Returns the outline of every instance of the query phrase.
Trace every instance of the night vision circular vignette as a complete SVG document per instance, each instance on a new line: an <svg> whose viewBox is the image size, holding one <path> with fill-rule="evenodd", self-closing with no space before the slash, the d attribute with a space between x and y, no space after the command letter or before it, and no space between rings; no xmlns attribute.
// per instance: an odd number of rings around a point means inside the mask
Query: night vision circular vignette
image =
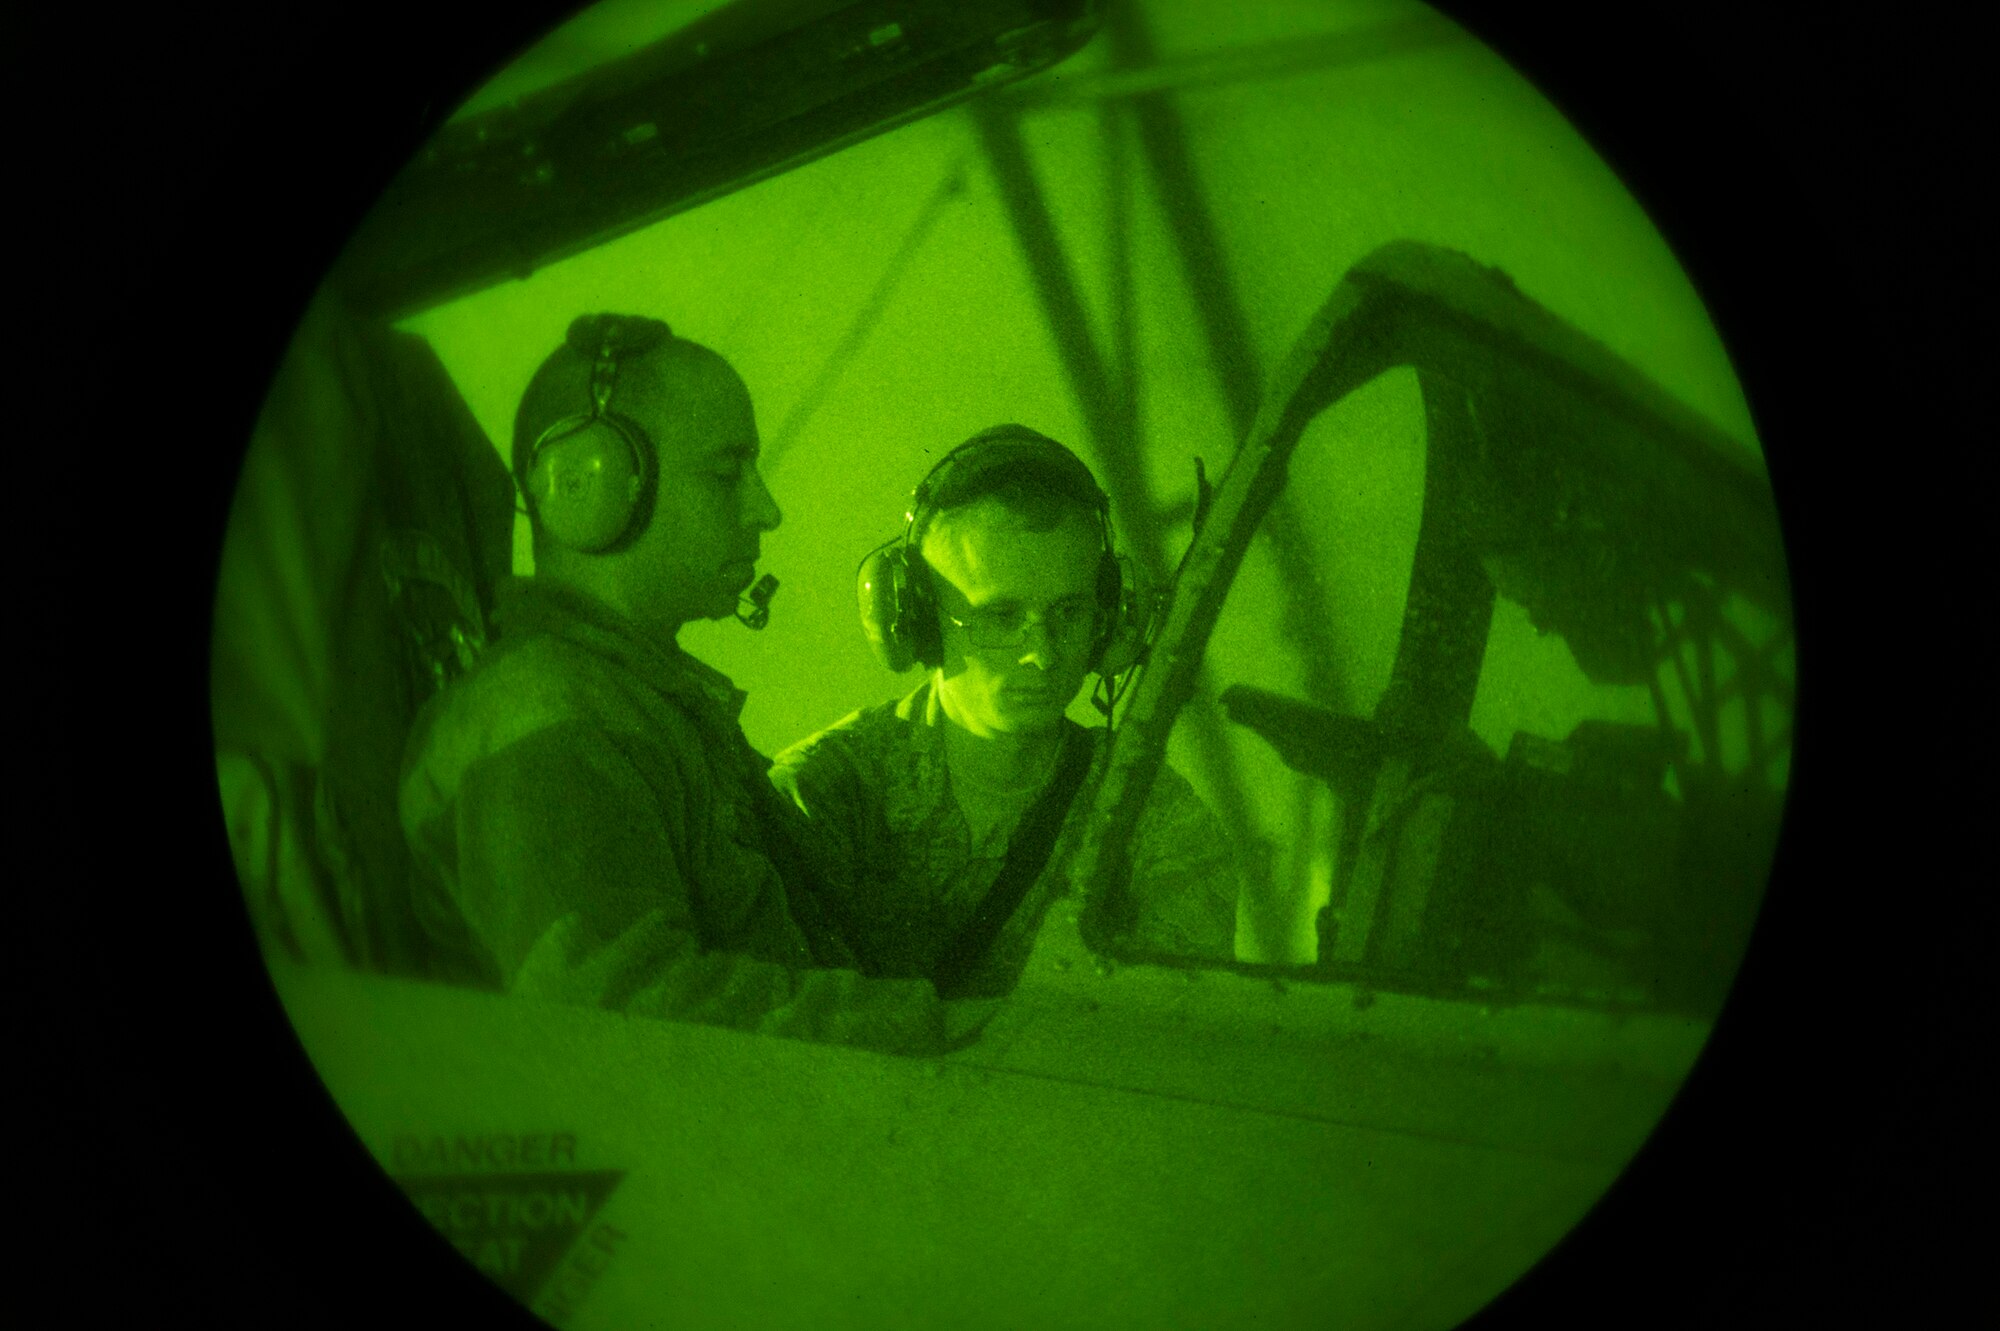
<svg viewBox="0 0 2000 1331"><path fill-rule="evenodd" d="M383 1170L468 1262L553 1326L1453 1326L1495 1299L1584 1217L1651 1133L1701 1050L1744 952L1774 852L1788 774L1795 667L1784 550L1749 410L1700 298L1639 206L1558 112L1476 39L1417 4L883 0L865 4L604 3L566 24L467 102L389 188L304 316L249 447L225 543L214 640L214 711L222 802L243 889L285 1006L330 1092Z"/></svg>

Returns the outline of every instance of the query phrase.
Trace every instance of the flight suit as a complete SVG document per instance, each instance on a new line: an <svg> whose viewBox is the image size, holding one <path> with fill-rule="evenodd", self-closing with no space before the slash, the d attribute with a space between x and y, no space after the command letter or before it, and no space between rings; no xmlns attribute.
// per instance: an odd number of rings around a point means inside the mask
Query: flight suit
<svg viewBox="0 0 2000 1331"><path fill-rule="evenodd" d="M936 689L928 679L900 701L863 709L785 750L774 760L770 778L810 820L826 851L842 866L828 902L844 936L870 974L911 977L932 975L950 941L972 916L1004 865L1012 824L999 826L977 843L951 788ZM1229 837L1183 776L1163 765L1142 814L1133 841L1131 890L1137 909L1136 944L1150 952L1210 961L1232 960L1239 877ZM1106 758L1105 730L1087 730L1065 719L1069 740L1093 746L1092 770L1057 842L1048 868L974 969L967 993L1004 993L1018 977L1043 914L1066 887L1064 868L1077 843L1080 809Z"/></svg>
<svg viewBox="0 0 2000 1331"><path fill-rule="evenodd" d="M737 722L745 695L670 641L655 642L587 594L518 578L499 590L495 643L477 666L427 705L412 729L401 790L400 819L420 868L417 909L443 976L517 994L782 1035L918 1054L944 1045L943 1006L928 981L864 978L818 917L814 891L797 866L810 863L811 830L767 785L767 762L750 747Z"/></svg>

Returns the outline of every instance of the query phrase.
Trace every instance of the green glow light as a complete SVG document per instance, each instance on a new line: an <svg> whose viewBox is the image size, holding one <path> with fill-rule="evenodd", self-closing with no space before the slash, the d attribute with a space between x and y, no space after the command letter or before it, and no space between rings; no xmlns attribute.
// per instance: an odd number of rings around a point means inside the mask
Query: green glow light
<svg viewBox="0 0 2000 1331"><path fill-rule="evenodd" d="M1641 208L1555 109L1481 45L1415 4L1147 0L1051 69L395 321L354 316L338 271L303 322L249 449L227 535L214 638L218 779L240 876L288 1010L336 1100L392 1175L399 1143L501 1133L563 1138L591 1204L510 1288L556 1325L955 1325L1448 1326L1476 1311L1550 1249L1607 1188L1658 1121L1709 1034L1755 919L1789 777L1794 658L1782 560L1724 553L1701 533L1647 535L1643 515L1718 494L1771 524L1758 441L1739 384L1698 294ZM439 635L410 649L450 677L490 647L470 584L536 572L525 515L453 544L401 539L439 515L382 501L448 473L489 502L527 381L579 312L654 315L728 358L754 401L763 474L786 519L764 539L762 566L784 582L766 631L699 620L678 643L748 693L741 728L764 755L910 687L876 664L855 622L855 565L901 525L912 486L951 444L1004 420L1068 441L1111 490L1120 545L1164 575L1194 539L1195 457L1220 482L1295 340L1347 274L1402 240L1503 272L1522 322L1595 344L1619 381L1507 351L1450 385L1407 358L1365 378L1309 421L1202 650L1203 677L1165 752L1230 829L1245 869L1233 967L1093 955L1067 902L1052 909L1018 990L962 1050L921 1059L496 996L425 973L406 899L386 918L367 895L406 870L345 848L395 843L405 734L353 719L398 715L415 668L381 617L418 607ZM461 128L722 8L620 2L568 24L459 110ZM1464 707L1409 694L1409 643L1428 634L1464 654ZM1227 719L1219 695L1235 684L1305 707L1269 734ZM1283 749L1318 726L1381 748L1347 774ZM553 1163L460 1171L561 1191ZM671 149L680 130L650 120L621 139L633 152ZM487 1252L525 1223L461 1224ZM909 21L866 34L885 53L925 31ZM1466 432L1461 471L1437 469L1448 428ZM1419 537L1448 546L1433 582Z"/></svg>

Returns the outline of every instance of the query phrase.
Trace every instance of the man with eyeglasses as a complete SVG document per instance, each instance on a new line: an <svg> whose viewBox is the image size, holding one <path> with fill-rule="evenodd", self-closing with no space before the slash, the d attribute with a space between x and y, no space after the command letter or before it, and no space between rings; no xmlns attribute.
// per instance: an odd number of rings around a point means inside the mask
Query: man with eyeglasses
<svg viewBox="0 0 2000 1331"><path fill-rule="evenodd" d="M1065 716L1092 670L1115 673L1132 598L1127 565L1111 549L1107 501L1086 466L1062 445L1022 426L998 426L977 436L946 457L917 490L901 537L872 553L860 576L864 626L886 665L930 667L922 681L901 700L860 710L778 755L771 778L806 814L840 863L831 908L866 972L933 979L942 992L995 995L1012 987L1061 874L1047 871L981 931L1026 840L1045 834L1054 866L1073 848L1075 820L1048 802L1067 766L1073 787L1102 761L1104 730L1082 727ZM1139 944L1148 950L1213 961L1232 958L1238 881L1229 838L1183 777L1163 768L1137 832L1132 887L1139 914Z"/></svg>

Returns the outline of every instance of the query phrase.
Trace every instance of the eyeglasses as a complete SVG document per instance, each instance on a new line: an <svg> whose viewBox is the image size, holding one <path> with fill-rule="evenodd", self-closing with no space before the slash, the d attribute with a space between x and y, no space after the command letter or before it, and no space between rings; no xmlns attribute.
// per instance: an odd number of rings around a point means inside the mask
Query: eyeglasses
<svg viewBox="0 0 2000 1331"><path fill-rule="evenodd" d="M965 632L974 647L985 649L1011 648L1025 644L1030 627L1037 624L1043 627L1053 642L1077 646L1095 627L1098 617L1096 605L1070 600L1051 606L1039 615L1032 616L1019 606L1008 606L974 609L964 619L946 612L945 619Z"/></svg>

